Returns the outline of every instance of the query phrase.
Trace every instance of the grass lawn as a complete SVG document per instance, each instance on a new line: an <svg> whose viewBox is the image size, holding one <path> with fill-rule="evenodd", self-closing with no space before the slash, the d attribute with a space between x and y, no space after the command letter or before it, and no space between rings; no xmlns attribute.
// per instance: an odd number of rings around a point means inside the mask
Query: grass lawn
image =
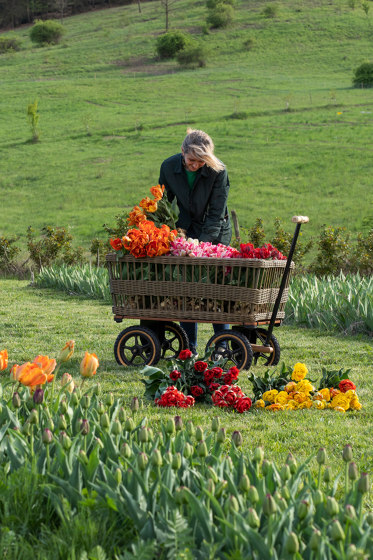
<svg viewBox="0 0 373 560"><path fill-rule="evenodd" d="M371 443L373 391L371 385L372 363L373 352L370 338L333 336L313 330L281 327L275 333L280 342L282 355L280 360L291 366L300 361L307 364L312 381L320 378L322 366L328 369L351 368L350 378L355 382L363 408L360 412L343 414L335 412L310 410L278 413L252 412L241 415L202 405L182 411L183 420L192 419L195 425L209 426L212 416L218 415L229 433L238 430L242 430L246 450L263 443L268 457L282 463L290 450L300 462L321 446L327 449L329 465L340 467L340 453L345 444L350 443L354 450L354 458L360 469L372 471L373 455ZM96 301L70 296L49 290L31 288L25 281L3 280L0 295L0 315L2 326L0 347L8 350L10 364L31 361L38 354L45 354L54 358L67 339L76 339L76 349L72 360L67 365L66 369L75 379L79 379L79 364L86 350L98 354L100 365L95 380L99 381L104 391L111 391L128 405L133 397L144 395L140 372L132 368L125 369L116 364L113 354L113 344L121 328L134 324L128 322L117 325L113 320L110 306ZM155 408L152 403L144 402L144 408L138 415L146 415L152 424L180 411ZM213 329L208 325L199 325L200 348L204 347ZM245 372L241 372L238 383L249 396L251 389ZM254 367L253 371L257 374L265 371L265 367Z"/></svg>
<svg viewBox="0 0 373 560"><path fill-rule="evenodd" d="M351 9L347 2L305 1L291 0L281 5L277 18L267 19L262 14L264 3L259 0L237 6L235 22L230 28L205 35L201 31L207 14L204 4L180 0L172 9L170 27L192 33L194 37L206 43L210 50L207 67L196 70L180 69L175 61L158 61L155 56L155 40L164 28L164 15L156 2L144 3L141 14L135 5L114 8L65 19L66 34L61 45L39 48L30 43L27 27L14 31L22 40L22 50L0 56L0 77L2 88L0 103L0 203L6 217L1 226L2 235L20 235L24 245L26 226L40 228L47 224L69 227L76 241L88 250L90 240L97 236L106 237L101 224L112 223L116 214L133 206L157 181L161 160L178 151L188 125L207 130L215 141L217 154L227 164L231 180L230 209L236 209L241 226L251 227L258 216L263 218L266 231L271 235L276 215L287 225L294 214L310 215L310 225L304 229L304 239L318 235L321 225L346 226L354 235L371 224L373 213L371 170L373 123L373 105L371 89L352 89L353 70L372 55L372 13L366 15L361 8ZM40 142L33 144L26 116L27 105L36 99L39 103ZM251 37L255 46L248 51L244 43Z"/></svg>

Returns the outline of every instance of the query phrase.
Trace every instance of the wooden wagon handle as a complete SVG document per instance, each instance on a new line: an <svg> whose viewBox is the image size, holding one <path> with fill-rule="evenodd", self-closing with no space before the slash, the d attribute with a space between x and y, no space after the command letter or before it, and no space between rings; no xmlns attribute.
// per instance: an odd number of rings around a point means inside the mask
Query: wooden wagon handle
<svg viewBox="0 0 373 560"><path fill-rule="evenodd" d="M292 218L292 222L297 223L305 223L309 222L309 217L307 216L293 216Z"/></svg>

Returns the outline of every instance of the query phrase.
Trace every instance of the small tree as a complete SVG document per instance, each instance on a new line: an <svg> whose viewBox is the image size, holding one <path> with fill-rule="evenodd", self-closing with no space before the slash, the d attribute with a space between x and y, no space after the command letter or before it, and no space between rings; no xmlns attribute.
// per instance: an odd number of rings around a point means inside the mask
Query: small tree
<svg viewBox="0 0 373 560"><path fill-rule="evenodd" d="M39 139L40 135L38 127L39 118L38 109L38 101L36 100L35 99L34 103L28 105L27 110L27 116L31 130L32 136L32 142L36 143Z"/></svg>
<svg viewBox="0 0 373 560"><path fill-rule="evenodd" d="M166 59L175 57L178 52L184 48L190 40L189 36L179 31L172 31L163 34L158 37L156 43L156 48L158 56L162 59Z"/></svg>
<svg viewBox="0 0 373 560"><path fill-rule="evenodd" d="M55 21L51 20L44 20L46 21L37 20L30 32L30 38L32 42L39 45L50 44L58 44L62 37L65 32L65 28L59 23Z"/></svg>
<svg viewBox="0 0 373 560"><path fill-rule="evenodd" d="M353 83L355 87L373 87L373 62L365 62L356 69L354 73Z"/></svg>

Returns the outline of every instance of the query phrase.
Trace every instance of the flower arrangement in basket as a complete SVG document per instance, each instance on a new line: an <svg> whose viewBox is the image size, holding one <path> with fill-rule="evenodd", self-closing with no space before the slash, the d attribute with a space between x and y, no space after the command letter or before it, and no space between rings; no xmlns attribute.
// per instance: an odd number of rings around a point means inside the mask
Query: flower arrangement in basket
<svg viewBox="0 0 373 560"><path fill-rule="evenodd" d="M178 215L177 203L170 204L164 196L165 186L156 185L150 188L153 199L147 196L140 201L139 206L136 205L129 214L127 220L129 228L124 236L110 239L110 245L116 252L119 257L128 252L137 258L146 256L150 257L161 256L169 253L170 249L170 243L177 237L176 222Z"/></svg>
<svg viewBox="0 0 373 560"><path fill-rule="evenodd" d="M348 410L357 411L362 408L356 390L356 386L348 377L350 370L328 371L323 367L322 376L317 390L311 380L307 379L308 370L305 364L299 362L292 368L288 368L283 364L281 371L277 376L271 376L268 369L261 379L251 372L247 378L252 382L255 399L254 408L273 411L286 410L297 410L314 408L318 410L331 409L343 413Z"/></svg>
<svg viewBox="0 0 373 560"><path fill-rule="evenodd" d="M145 377L142 381L145 386L145 397L154 401L157 406L166 407L186 407L193 406L196 402L205 403L224 408L231 408L241 413L250 409L252 402L250 398L246 396L237 384L239 369L232 366L227 372L210 360L211 351L206 354L203 359L199 361L188 349L181 351L177 359L170 361L166 372L156 367L146 366L141 372Z"/></svg>

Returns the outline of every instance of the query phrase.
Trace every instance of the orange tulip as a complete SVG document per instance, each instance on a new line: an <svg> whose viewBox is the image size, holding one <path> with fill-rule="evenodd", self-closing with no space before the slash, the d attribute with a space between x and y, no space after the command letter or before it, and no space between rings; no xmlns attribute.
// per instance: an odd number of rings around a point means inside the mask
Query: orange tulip
<svg viewBox="0 0 373 560"><path fill-rule="evenodd" d="M159 185L151 187L150 191L153 196L155 201L160 201L158 200L162 199L165 188L165 187L163 184L162 186L158 184Z"/></svg>
<svg viewBox="0 0 373 560"><path fill-rule="evenodd" d="M87 350L83 359L80 365L80 372L83 377L85 377L89 378L96 374L97 369L99 365L99 362L97 357L95 353L89 354Z"/></svg>
<svg viewBox="0 0 373 560"><path fill-rule="evenodd" d="M69 340L62 349L60 353L58 358L58 362L67 362L72 356L74 352L75 341L73 340Z"/></svg>
<svg viewBox="0 0 373 560"><path fill-rule="evenodd" d="M147 212L152 213L156 211L157 209L157 202L154 200L152 200L148 197L146 197L140 201L139 205Z"/></svg>
<svg viewBox="0 0 373 560"><path fill-rule="evenodd" d="M142 222L146 220L146 216L144 212L139 206L135 206L131 212L129 213L129 217L128 219L129 225L137 225L137 226Z"/></svg>
<svg viewBox="0 0 373 560"><path fill-rule="evenodd" d="M47 356L38 355L33 361L33 363L37 365L47 376L53 372L56 366L56 361L55 359L51 359Z"/></svg>
<svg viewBox="0 0 373 560"><path fill-rule="evenodd" d="M28 362L18 367L15 373L16 379L22 384L26 386L33 387L44 384L47 380L47 374L43 372L41 368L37 364Z"/></svg>
<svg viewBox="0 0 373 560"><path fill-rule="evenodd" d="M1 351L0 352L0 371L2 371L6 369L8 365L8 353L6 349Z"/></svg>
<svg viewBox="0 0 373 560"><path fill-rule="evenodd" d="M14 381L15 381L19 380L16 378L16 373L19 367L19 365L18 364L14 364L11 369L10 374L10 379Z"/></svg>

